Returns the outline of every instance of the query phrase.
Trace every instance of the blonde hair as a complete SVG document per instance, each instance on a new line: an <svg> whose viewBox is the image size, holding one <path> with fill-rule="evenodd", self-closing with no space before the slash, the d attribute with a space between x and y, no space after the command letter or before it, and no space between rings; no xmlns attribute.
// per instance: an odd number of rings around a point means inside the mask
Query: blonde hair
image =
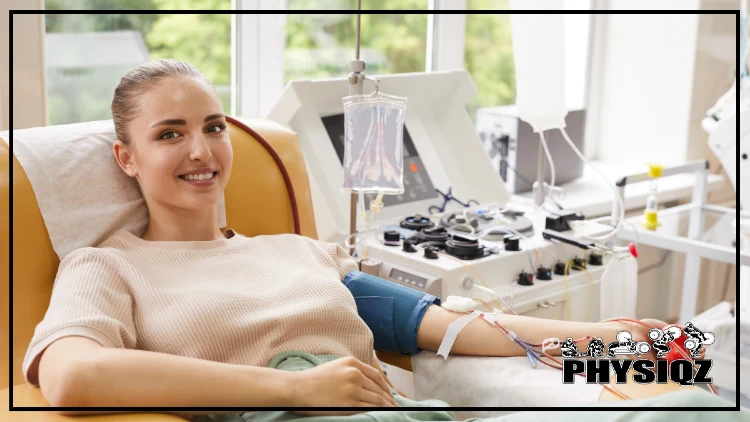
<svg viewBox="0 0 750 422"><path fill-rule="evenodd" d="M111 108L117 138L127 145L130 141L126 130L126 125L137 116L139 105L139 97L164 79L174 77L188 77L204 79L210 86L214 86L209 79L193 66L188 63L173 59L161 59L147 62L136 67L122 77L114 93Z"/></svg>

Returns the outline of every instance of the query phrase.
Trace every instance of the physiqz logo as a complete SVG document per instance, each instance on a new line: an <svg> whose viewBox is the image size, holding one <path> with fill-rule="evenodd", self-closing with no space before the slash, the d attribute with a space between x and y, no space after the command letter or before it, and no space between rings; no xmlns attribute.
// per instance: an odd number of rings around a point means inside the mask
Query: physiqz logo
<svg viewBox="0 0 750 422"><path fill-rule="evenodd" d="M653 348L656 353L656 361L644 357L651 351L652 346L646 341L635 342L629 331L620 331L617 335L617 340L606 346L601 338L591 339L585 352L581 352L570 336L560 345L563 359L563 384L573 384L575 375L585 374L587 384L609 383L613 371L616 383L623 384L627 382L628 373L632 370L633 381L640 384L656 383L665 384L671 381L682 385L711 384L713 380L707 376L712 365L711 359L701 359L703 347L714 343L715 337L713 333L701 331L688 321L683 329L678 326L670 326L663 329L654 328L648 332L648 336L653 342ZM639 359L624 359L617 356L634 356ZM683 356L691 356L689 360Z"/></svg>

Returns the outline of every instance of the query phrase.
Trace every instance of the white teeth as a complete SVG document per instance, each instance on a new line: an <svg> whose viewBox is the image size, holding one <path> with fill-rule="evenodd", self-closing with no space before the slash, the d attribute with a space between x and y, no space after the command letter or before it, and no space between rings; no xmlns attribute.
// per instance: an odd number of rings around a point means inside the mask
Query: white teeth
<svg viewBox="0 0 750 422"><path fill-rule="evenodd" d="M197 181L210 179L212 178L214 173L213 172L211 173L204 174L194 175L196 174L190 175L185 175L184 178L188 180L195 180Z"/></svg>

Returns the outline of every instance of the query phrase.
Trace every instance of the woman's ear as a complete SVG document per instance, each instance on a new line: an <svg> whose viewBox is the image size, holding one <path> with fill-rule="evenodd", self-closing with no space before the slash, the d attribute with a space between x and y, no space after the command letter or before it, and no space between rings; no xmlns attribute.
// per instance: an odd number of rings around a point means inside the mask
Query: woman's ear
<svg viewBox="0 0 750 422"><path fill-rule="evenodd" d="M133 177L137 177L137 172L133 155L128 146L118 139L114 141L113 146L114 155L116 160L121 168L128 176Z"/></svg>

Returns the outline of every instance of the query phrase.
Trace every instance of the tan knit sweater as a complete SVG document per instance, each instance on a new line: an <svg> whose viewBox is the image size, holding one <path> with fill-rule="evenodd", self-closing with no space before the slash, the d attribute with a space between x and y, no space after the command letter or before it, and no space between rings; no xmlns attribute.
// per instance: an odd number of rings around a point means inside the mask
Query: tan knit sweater
<svg viewBox="0 0 750 422"><path fill-rule="evenodd" d="M229 238L213 241L180 242L146 241L122 229L98 247L82 248L71 253L61 262L53 289L50 305L43 321L37 326L23 364L26 381L38 386L38 364L44 350L54 341L66 336L84 336L96 341L106 347L133 348L227 363L264 366L278 353L290 350L355 357L370 365L373 352L372 332L358 316L353 296L341 281L348 272L357 269L356 264L340 246L295 235L258 236L250 238L228 231L224 234Z"/></svg>

